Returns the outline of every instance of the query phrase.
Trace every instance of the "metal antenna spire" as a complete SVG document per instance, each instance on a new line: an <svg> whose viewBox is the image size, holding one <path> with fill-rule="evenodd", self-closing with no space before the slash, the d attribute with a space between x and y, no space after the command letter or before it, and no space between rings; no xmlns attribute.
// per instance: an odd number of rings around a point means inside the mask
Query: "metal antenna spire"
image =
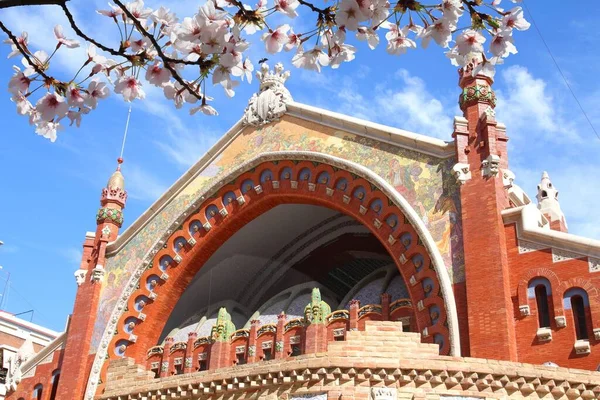
<svg viewBox="0 0 600 400"><path fill-rule="evenodd" d="M119 158L118 159L118 165L119 163L118 169L120 169L120 164L124 163L123 162L123 157L126 140L127 136L130 119L132 108L131 104L129 107L126 123L124 134L122 142L122 145Z"/></svg>

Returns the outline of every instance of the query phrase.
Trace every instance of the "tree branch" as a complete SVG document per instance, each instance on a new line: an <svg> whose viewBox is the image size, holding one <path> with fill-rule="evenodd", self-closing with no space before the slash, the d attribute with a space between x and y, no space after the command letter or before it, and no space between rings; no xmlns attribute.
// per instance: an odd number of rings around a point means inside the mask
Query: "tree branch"
<svg viewBox="0 0 600 400"><path fill-rule="evenodd" d="M122 50L118 51L107 46L106 46L90 37L83 32L81 30L77 25L72 14L68 8L65 2L60 2L59 4L66 16L69 21L71 27L79 37L93 44L99 48L109 53L114 56L120 56L129 59L131 58Z"/></svg>
<svg viewBox="0 0 600 400"><path fill-rule="evenodd" d="M179 61L166 56L162 50L160 45L153 36L145 29L143 27L136 17L132 14L120 0L113 0L116 5L120 7L128 18L132 20L139 32L147 38L148 38L157 52L158 56L162 59L164 66L171 74L176 81L191 94L199 100L204 99L198 93L189 86L172 66L170 62Z"/></svg>
<svg viewBox="0 0 600 400"><path fill-rule="evenodd" d="M47 75L31 57L29 53L22 47L17 38L3 23L0 19L0 29L6 33L17 48L27 61L34 69L36 72L44 78L47 83L55 80Z"/></svg>
<svg viewBox="0 0 600 400"><path fill-rule="evenodd" d="M47 5L55 5L64 4L67 0L0 0L0 9L21 6L26 6Z"/></svg>

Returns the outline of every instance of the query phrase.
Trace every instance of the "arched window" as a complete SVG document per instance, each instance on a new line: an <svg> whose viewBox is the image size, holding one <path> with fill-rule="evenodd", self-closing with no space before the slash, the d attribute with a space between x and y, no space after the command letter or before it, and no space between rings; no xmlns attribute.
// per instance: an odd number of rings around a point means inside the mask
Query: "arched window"
<svg viewBox="0 0 600 400"><path fill-rule="evenodd" d="M52 385L51 389L50 398L49 400L56 400L56 397L58 386L60 375L60 370L55 370L52 374Z"/></svg>
<svg viewBox="0 0 600 400"><path fill-rule="evenodd" d="M550 326L549 296L551 296L551 290L549 281L544 278L535 278L528 284L528 298L535 298L538 317L539 328L549 328Z"/></svg>
<svg viewBox="0 0 600 400"><path fill-rule="evenodd" d="M587 326L586 322L585 309L583 298L581 295L576 295L571 297L571 303L574 320L576 330L577 340L588 339Z"/></svg>
<svg viewBox="0 0 600 400"><path fill-rule="evenodd" d="M584 289L577 288L573 288L564 293L564 309L571 309L573 316L577 340L585 340L589 339L586 317L586 309L589 305L589 302L587 294Z"/></svg>
<svg viewBox="0 0 600 400"><path fill-rule="evenodd" d="M44 387L40 384L39 384L35 386L33 392L32 399L38 400L42 400L43 388Z"/></svg>

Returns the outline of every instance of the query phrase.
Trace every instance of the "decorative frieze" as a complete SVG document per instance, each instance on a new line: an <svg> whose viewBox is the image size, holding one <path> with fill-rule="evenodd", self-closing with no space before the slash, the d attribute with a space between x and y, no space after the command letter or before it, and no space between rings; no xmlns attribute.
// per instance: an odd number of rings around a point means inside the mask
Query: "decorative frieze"
<svg viewBox="0 0 600 400"><path fill-rule="evenodd" d="M563 328L567 325L565 316L556 316L555 319L556 324L558 328Z"/></svg>
<svg viewBox="0 0 600 400"><path fill-rule="evenodd" d="M522 254L540 250L549 248L548 247L548 246L543 245L533 242L522 240L518 240L518 248L519 254Z"/></svg>
<svg viewBox="0 0 600 400"><path fill-rule="evenodd" d="M91 278L90 280L94 283L97 283L102 282L106 272L103 266L99 264L97 264L95 268L92 269Z"/></svg>
<svg viewBox="0 0 600 400"><path fill-rule="evenodd" d="M589 354L591 351L590 345L588 340L577 340L574 345L574 349L576 354L580 355Z"/></svg>
<svg viewBox="0 0 600 400"><path fill-rule="evenodd" d="M576 253L560 249L552 248L552 254L553 262L561 262L583 257L583 255Z"/></svg>
<svg viewBox="0 0 600 400"><path fill-rule="evenodd" d="M370 391L370 400L396 400L398 396L396 388L380 387L372 387Z"/></svg>
<svg viewBox="0 0 600 400"><path fill-rule="evenodd" d="M590 257L588 258L589 266L589 272L591 273L596 272L600 272L600 259Z"/></svg>

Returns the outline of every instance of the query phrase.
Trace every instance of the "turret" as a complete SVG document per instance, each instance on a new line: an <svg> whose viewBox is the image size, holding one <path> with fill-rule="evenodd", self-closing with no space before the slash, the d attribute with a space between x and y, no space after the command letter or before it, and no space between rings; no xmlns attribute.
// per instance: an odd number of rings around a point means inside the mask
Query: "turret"
<svg viewBox="0 0 600 400"><path fill-rule="evenodd" d="M108 235L109 242L117 238L119 228L123 225L123 210L125 206L127 198L127 193L125 189L125 181L121 171L122 158L119 158L117 168L108 181L106 187L102 189L101 200L100 198L101 207L98 211L96 218L98 228L97 233L99 232L104 236Z"/></svg>
<svg viewBox="0 0 600 400"><path fill-rule="evenodd" d="M537 187L537 194L538 208L546 217L549 220L551 229L564 232L567 232L568 229L565 217L561 209L558 199L558 195L559 193L552 183L547 172L544 171L540 182Z"/></svg>

